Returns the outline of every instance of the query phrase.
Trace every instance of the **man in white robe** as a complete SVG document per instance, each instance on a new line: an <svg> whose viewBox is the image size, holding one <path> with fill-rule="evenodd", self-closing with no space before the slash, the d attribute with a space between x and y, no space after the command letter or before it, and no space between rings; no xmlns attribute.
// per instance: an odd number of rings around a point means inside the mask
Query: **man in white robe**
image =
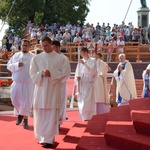
<svg viewBox="0 0 150 150"><path fill-rule="evenodd" d="M94 85L96 74L97 74L96 59L89 56L88 53L88 49L84 47L82 48L81 49L80 54L83 58L84 59L80 59L76 69L75 76L75 82L77 86L78 84L78 101L79 113L80 117L83 121L90 120L95 113L95 107L94 90Z"/></svg>
<svg viewBox="0 0 150 150"><path fill-rule="evenodd" d="M102 60L102 55L100 53L96 53L98 54L95 54L95 57L97 61L97 77L95 83L95 96L96 110L96 114L100 114L109 112L110 108L110 104L108 96L107 81L107 72L110 71L110 68L107 63Z"/></svg>
<svg viewBox="0 0 150 150"><path fill-rule="evenodd" d="M129 100L136 99L137 97L135 81L134 75L133 71L132 66L128 60L126 60L125 54L120 54L119 56L119 60L120 62L117 67L115 71L114 70L114 75L117 83L116 92L116 101L118 104L118 106L127 105L128 105L129 101Z"/></svg>
<svg viewBox="0 0 150 150"><path fill-rule="evenodd" d="M13 83L11 87L11 98L12 104L17 112L18 114L18 118L16 122L16 125L19 125L22 121L24 117L23 127L25 128L28 128L28 116L30 115L30 111L33 103L33 97L34 85L29 74L30 62L31 60L34 56L34 54L29 52L29 48L30 44L29 40L23 39L21 45L21 47L22 51L14 54L10 60L8 61L7 68L9 70L12 72L12 78L14 82Z"/></svg>
<svg viewBox="0 0 150 150"><path fill-rule="evenodd" d="M51 45L52 47L52 42L50 38L48 37L43 37L42 40L42 48L44 52L41 53L35 56L31 61L30 75L35 85L34 98L33 106L34 116L34 130L35 138L39 140L39 143L43 144L44 149L45 148L52 148L53 146L55 134L59 134L59 119L61 99L61 81L66 75L66 71L65 73L66 68L63 68L64 58L59 54L53 51L52 50Z"/></svg>
<svg viewBox="0 0 150 150"><path fill-rule="evenodd" d="M61 64L65 66L62 68L66 69L66 75L61 82L62 82L61 89L61 102L60 113L59 124L61 125L63 122L64 119L65 121L67 117L66 113L66 109L67 95L67 80L70 76L71 72L70 62L67 56L66 56L62 53L60 51L60 42L58 41L53 41L52 44L52 49L63 57L65 61L63 62L65 63Z"/></svg>

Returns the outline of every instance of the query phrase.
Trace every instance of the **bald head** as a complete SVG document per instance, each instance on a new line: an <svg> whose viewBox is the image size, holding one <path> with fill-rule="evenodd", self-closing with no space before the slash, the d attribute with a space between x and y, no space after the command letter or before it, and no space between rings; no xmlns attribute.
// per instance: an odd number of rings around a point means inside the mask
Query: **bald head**
<svg viewBox="0 0 150 150"><path fill-rule="evenodd" d="M120 54L119 57L118 57L120 62L124 62L126 59L126 58L125 54Z"/></svg>

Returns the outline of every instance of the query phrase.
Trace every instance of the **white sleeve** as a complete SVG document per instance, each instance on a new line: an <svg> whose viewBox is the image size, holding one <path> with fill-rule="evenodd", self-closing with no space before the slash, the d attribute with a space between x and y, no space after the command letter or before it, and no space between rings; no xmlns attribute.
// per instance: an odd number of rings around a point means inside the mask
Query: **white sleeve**
<svg viewBox="0 0 150 150"><path fill-rule="evenodd" d="M38 84L37 85L42 83L42 70L40 71L38 71L37 66L34 60L34 58L32 58L30 64L30 71L29 72L32 80L34 84Z"/></svg>
<svg viewBox="0 0 150 150"><path fill-rule="evenodd" d="M15 61L15 56L17 55L13 55L11 59L8 61L7 65L7 69L11 71L12 73L15 72L19 71L19 70L23 68L18 66L18 64L20 63Z"/></svg>

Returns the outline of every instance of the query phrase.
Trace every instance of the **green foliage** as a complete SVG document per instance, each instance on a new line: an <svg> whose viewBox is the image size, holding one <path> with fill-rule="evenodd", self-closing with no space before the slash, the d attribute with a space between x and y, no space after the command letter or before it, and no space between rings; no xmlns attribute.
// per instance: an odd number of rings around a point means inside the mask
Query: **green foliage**
<svg viewBox="0 0 150 150"><path fill-rule="evenodd" d="M79 24L83 25L86 17L89 11L88 6L90 4L90 0L16 0L3 0L1 1L0 2L0 18L4 21L11 7L13 5L12 9L7 20L6 20L8 24L16 30L24 28L29 20L37 24L42 24L54 22L66 23L69 21L73 24ZM14 1L15 1L14 6L13 3Z"/></svg>

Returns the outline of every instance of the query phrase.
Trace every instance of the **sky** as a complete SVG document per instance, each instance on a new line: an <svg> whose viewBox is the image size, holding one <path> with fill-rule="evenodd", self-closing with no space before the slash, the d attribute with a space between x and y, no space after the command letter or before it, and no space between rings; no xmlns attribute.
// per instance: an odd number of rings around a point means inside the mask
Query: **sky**
<svg viewBox="0 0 150 150"><path fill-rule="evenodd" d="M104 24L110 23L110 26L113 26L114 22L115 23L120 25L122 21L123 21L126 15L129 5L131 1L131 0L91 0L90 5L89 7L90 11L87 16L86 18L86 22L84 23L88 23L92 24L93 23L95 27L98 21L99 22L101 26L104 21L106 23ZM132 1L131 5L126 18L125 21L125 22L127 25L130 21L136 28L137 26L137 11L141 6L140 0L132 0ZM5 29L9 27L6 24L3 28L2 32L0 34L0 40L1 40L4 34ZM150 9L150 0L146 0L147 5ZM0 30L2 26L1 20L0 23Z"/></svg>
<svg viewBox="0 0 150 150"><path fill-rule="evenodd" d="M3 24L2 21L0 20L0 45L1 45L1 40L2 39L5 33L5 30L8 28L8 25L6 24L3 26ZM2 27L4 27L2 28ZM1 30L2 29L2 30Z"/></svg>
<svg viewBox="0 0 150 150"><path fill-rule="evenodd" d="M95 27L98 21L99 22L101 26L104 21L106 23L104 24L110 23L110 26L113 26L114 22L115 23L119 25L121 24L121 23L124 19L128 9L129 5L131 1L131 0L91 0L90 4L92 4L89 7L90 11L87 16L86 21L86 23L93 23ZM127 24L130 22L136 27L137 27L137 12L138 10L141 6L140 0L132 0L131 6L130 7L127 16L125 20L126 25ZM146 0L147 6L150 10L150 0Z"/></svg>

